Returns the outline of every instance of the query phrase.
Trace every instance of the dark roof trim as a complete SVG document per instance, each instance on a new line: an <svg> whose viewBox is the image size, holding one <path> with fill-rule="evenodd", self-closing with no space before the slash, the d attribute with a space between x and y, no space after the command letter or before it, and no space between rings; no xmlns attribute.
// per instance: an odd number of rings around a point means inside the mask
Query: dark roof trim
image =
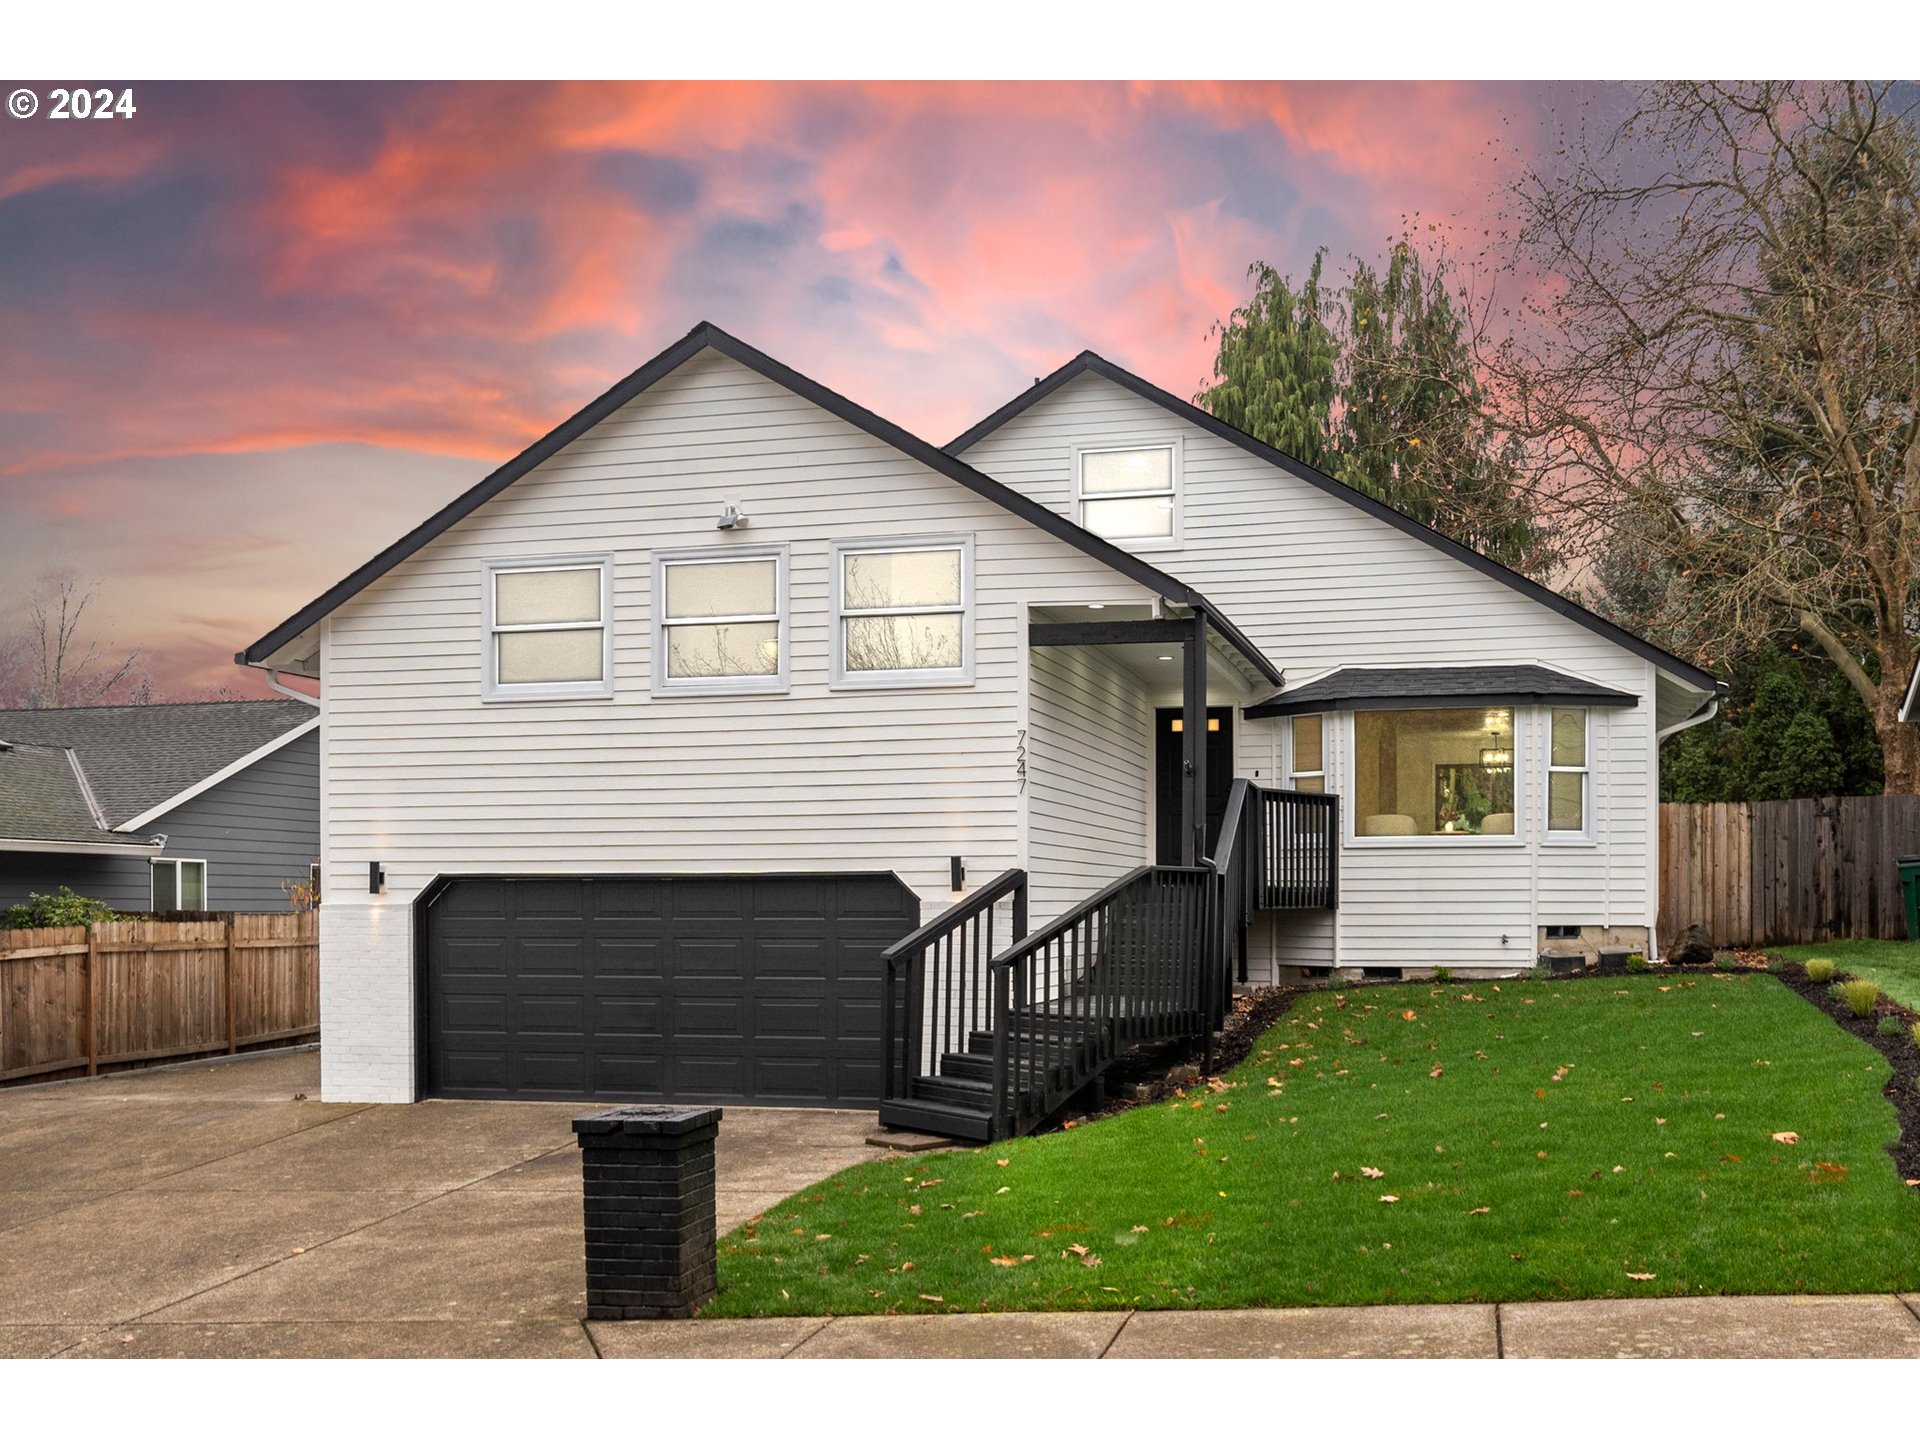
<svg viewBox="0 0 1920 1440"><path fill-rule="evenodd" d="M950 442L945 448L958 455L1083 373L1091 373L1113 382L1407 534L1422 541L1664 669L1677 678L1717 694L1728 688L1707 671L1666 651L1542 585L1238 429L1090 351L1084 351Z"/></svg>
<svg viewBox="0 0 1920 1440"><path fill-rule="evenodd" d="M567 445L705 349L713 349L839 417L1169 600L1206 612L1211 622L1273 683L1280 684L1281 674L1242 633L1191 587L859 405L777 361L705 321L459 497L234 657L239 665L257 665L302 632Z"/></svg>
<svg viewBox="0 0 1920 1440"><path fill-rule="evenodd" d="M1350 668L1339 670L1245 708L1245 718L1258 719L1326 711L1479 707L1483 706L1572 705L1631 708L1640 704L1636 695L1532 665L1476 667Z"/></svg>

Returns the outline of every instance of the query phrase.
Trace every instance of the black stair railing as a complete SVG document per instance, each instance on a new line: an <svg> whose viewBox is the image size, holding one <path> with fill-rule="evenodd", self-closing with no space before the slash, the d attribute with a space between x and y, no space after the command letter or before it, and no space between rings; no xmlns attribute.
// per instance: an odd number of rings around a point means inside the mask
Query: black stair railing
<svg viewBox="0 0 1920 1440"><path fill-rule="evenodd" d="M1298 909L1337 908L1340 807L1339 795L1258 788L1253 844L1260 856L1256 909Z"/></svg>
<svg viewBox="0 0 1920 1440"><path fill-rule="evenodd" d="M1009 869L882 953L882 1052L884 1059L883 1100L909 1099L915 1081L934 1076L940 1055L965 1048L969 1034L990 1024L988 967L998 950L1025 937L1028 923L1028 884L1025 870Z"/></svg>
<svg viewBox="0 0 1920 1440"><path fill-rule="evenodd" d="M1198 1037L1214 1015L1216 875L1210 867L1151 866L1134 870L999 955L989 965L992 988L992 1133L995 1138L1028 1132L1101 1073L1124 1051L1147 1042Z"/></svg>

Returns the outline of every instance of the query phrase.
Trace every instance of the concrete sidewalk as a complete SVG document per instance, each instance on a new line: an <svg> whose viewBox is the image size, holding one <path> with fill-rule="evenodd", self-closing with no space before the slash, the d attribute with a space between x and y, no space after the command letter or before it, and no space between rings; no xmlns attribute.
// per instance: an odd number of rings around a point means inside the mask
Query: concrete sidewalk
<svg viewBox="0 0 1920 1440"><path fill-rule="evenodd" d="M1189 1311L771 1319L587 1324L597 1350L607 1358L1249 1358L1920 1358L1920 1295L1905 1296L1711 1297L1472 1305L1428 1305L1245 1311Z"/></svg>

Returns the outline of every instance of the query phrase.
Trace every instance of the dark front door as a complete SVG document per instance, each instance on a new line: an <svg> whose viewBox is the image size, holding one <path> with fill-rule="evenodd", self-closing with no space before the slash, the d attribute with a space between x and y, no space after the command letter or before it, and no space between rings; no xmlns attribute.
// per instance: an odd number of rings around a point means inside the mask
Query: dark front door
<svg viewBox="0 0 1920 1440"><path fill-rule="evenodd" d="M1156 863L1176 865L1181 861L1183 749L1183 711L1174 707L1156 710ZM1231 706L1207 709L1207 792L1206 801L1208 854L1217 840L1233 776L1233 711Z"/></svg>
<svg viewBox="0 0 1920 1440"><path fill-rule="evenodd" d="M431 1096L543 1100L616 1099L874 1107L880 1098L880 953L919 924L919 899L892 874L806 875L457 877L432 891L422 913L424 1090Z"/></svg>

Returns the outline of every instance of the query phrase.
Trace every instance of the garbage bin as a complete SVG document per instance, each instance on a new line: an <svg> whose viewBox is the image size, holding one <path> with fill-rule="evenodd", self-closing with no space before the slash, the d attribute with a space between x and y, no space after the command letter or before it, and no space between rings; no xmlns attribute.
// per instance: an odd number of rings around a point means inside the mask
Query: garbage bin
<svg viewBox="0 0 1920 1440"><path fill-rule="evenodd" d="M1907 938L1911 941L1920 941L1920 855L1900 856L1898 863L1903 896Z"/></svg>

